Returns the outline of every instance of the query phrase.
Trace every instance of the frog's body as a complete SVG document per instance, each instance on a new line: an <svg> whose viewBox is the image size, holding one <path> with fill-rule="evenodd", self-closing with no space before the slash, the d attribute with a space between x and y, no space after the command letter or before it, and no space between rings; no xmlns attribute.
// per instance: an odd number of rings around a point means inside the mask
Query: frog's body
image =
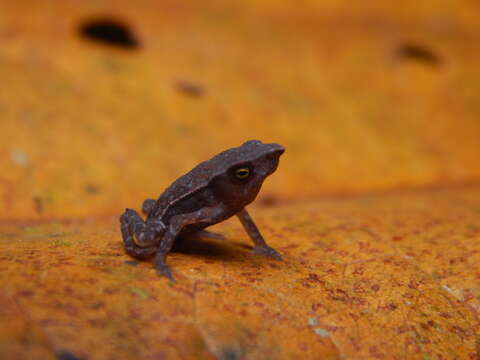
<svg viewBox="0 0 480 360"><path fill-rule="evenodd" d="M144 222L134 210L129 209L120 217L122 233L127 253L137 258L144 258L156 254L157 271L172 279L171 273L165 262L165 257L170 250L176 237L180 235L197 233L207 227L222 221L236 214L256 245L254 252L279 258L278 254L266 244L255 225L244 208L255 199L266 177L273 173L277 168L280 155L284 152L284 148L276 144L264 144L259 141L251 140L238 147L227 150L207 161L201 163L176 181L162 193L158 200L146 199L143 205L143 210L148 219Z"/></svg>

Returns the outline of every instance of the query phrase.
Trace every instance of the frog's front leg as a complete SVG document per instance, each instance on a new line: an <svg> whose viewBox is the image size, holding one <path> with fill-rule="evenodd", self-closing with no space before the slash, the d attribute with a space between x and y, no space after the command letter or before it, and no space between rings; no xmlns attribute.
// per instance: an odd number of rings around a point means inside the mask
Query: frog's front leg
<svg viewBox="0 0 480 360"><path fill-rule="evenodd" d="M170 219L170 224L162 239L155 258L156 269L159 274L168 278L174 282L174 279L170 269L165 262L167 254L170 252L176 238L187 225L202 222L215 222L224 212L222 204L210 207L206 207L194 212L176 215Z"/></svg>
<svg viewBox="0 0 480 360"><path fill-rule="evenodd" d="M247 233L254 243L255 247L254 248L253 253L260 255L267 256L278 260L282 260L281 255L275 250L269 246L268 246L260 232L245 208L244 208L236 214L238 218L242 224Z"/></svg>

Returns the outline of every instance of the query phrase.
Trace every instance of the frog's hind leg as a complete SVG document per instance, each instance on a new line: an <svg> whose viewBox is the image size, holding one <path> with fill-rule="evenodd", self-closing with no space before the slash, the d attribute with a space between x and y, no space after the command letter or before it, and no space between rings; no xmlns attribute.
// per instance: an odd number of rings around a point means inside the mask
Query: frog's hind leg
<svg viewBox="0 0 480 360"><path fill-rule="evenodd" d="M156 246L145 248L138 247L134 242L131 233L127 230L127 226L122 225L122 234L124 242L124 246L126 253L136 259L143 260L148 258L155 254L157 250Z"/></svg>
<svg viewBox="0 0 480 360"><path fill-rule="evenodd" d="M157 201L154 199L145 199L142 205L142 213L146 216L148 216L153 209Z"/></svg>
<svg viewBox="0 0 480 360"><path fill-rule="evenodd" d="M156 222L144 222L137 212L131 209L126 209L125 213L120 217L121 229L123 239L126 252L133 257L140 259L145 259L156 253L158 246L158 240L162 233L163 229L161 225L164 225Z"/></svg>
<svg viewBox="0 0 480 360"><path fill-rule="evenodd" d="M158 274L166 277L172 281L174 281L174 279L170 269L165 261L167 255L170 251L176 238L187 225L192 224L199 223L203 221L216 223L221 217L224 212L224 210L221 204L210 207L206 207L192 213L180 214L172 217L170 220L169 226L162 239L158 248L155 259L156 269Z"/></svg>

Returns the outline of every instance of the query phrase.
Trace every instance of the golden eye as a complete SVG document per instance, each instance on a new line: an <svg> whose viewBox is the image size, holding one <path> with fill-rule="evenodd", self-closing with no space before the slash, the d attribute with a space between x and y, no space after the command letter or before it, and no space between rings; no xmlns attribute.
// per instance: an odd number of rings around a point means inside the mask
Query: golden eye
<svg viewBox="0 0 480 360"><path fill-rule="evenodd" d="M235 170L235 177L242 180L248 178L250 174L250 169L245 167L244 168L240 168Z"/></svg>

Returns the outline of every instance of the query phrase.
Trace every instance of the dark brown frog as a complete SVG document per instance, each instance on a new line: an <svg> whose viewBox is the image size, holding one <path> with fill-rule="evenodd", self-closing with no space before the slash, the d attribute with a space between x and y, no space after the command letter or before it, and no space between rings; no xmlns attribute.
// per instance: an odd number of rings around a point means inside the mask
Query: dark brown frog
<svg viewBox="0 0 480 360"><path fill-rule="evenodd" d="M238 147L227 150L200 164L174 182L161 195L158 200L148 199L144 201L142 209L147 218L145 222L136 211L127 208L120 218L121 228L126 252L134 258L144 259L155 254L156 269L159 274L173 280L171 271L164 261L178 236L207 235L219 237L204 231L206 227L213 225L236 215L254 243L254 253L280 259L280 255L272 248L267 245L245 207L255 199L266 177L272 174L277 169L279 158L284 152L284 148L277 144L265 144L257 140L251 140Z"/></svg>

